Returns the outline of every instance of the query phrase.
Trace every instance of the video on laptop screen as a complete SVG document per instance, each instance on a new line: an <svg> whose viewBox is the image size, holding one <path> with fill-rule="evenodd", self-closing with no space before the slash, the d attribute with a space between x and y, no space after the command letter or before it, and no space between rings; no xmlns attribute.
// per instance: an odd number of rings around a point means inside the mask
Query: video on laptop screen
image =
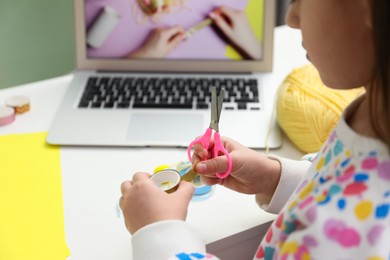
<svg viewBox="0 0 390 260"><path fill-rule="evenodd" d="M131 59L159 59L194 60L262 60L263 54L264 22L264 0L85 0L86 45L88 58Z"/></svg>

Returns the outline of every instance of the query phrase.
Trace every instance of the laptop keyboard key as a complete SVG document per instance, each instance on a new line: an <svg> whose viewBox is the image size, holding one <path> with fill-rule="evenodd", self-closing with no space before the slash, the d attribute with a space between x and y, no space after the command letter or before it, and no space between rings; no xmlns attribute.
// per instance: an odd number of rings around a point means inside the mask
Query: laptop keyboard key
<svg viewBox="0 0 390 260"><path fill-rule="evenodd" d="M202 103L198 102L196 107L199 109L208 109L209 105L206 103Z"/></svg>
<svg viewBox="0 0 390 260"><path fill-rule="evenodd" d="M114 102L105 102L104 104L104 108L113 108L114 106Z"/></svg>
<svg viewBox="0 0 390 260"><path fill-rule="evenodd" d="M246 111L247 107L247 103L243 102L238 102L237 104L237 108L240 110L244 110L245 109Z"/></svg>
<svg viewBox="0 0 390 260"><path fill-rule="evenodd" d="M81 108L88 108L89 105L89 101L83 100L81 100L78 107Z"/></svg>
<svg viewBox="0 0 390 260"><path fill-rule="evenodd" d="M191 105L178 103L144 103L136 102L133 104L133 108L150 108L155 109L159 108L176 109L191 109L192 107L192 103Z"/></svg>
<svg viewBox="0 0 390 260"><path fill-rule="evenodd" d="M130 104L129 102L121 102L117 104L117 108L129 108Z"/></svg>
<svg viewBox="0 0 390 260"><path fill-rule="evenodd" d="M101 106L101 102L97 101L99 102L93 102L91 106L91 108L100 108Z"/></svg>
<svg viewBox="0 0 390 260"><path fill-rule="evenodd" d="M226 94L223 101L228 104L224 109L235 110L250 110L253 108L246 103L259 103L259 93L256 79L228 78L190 78L150 77L152 78L142 77L135 78L127 77L101 77L93 76L88 79L86 83L86 87L79 103L79 108L104 108L111 109L116 108L120 109L133 107L134 108L153 108L200 109L208 109L211 98L211 86L220 86L225 88Z"/></svg>

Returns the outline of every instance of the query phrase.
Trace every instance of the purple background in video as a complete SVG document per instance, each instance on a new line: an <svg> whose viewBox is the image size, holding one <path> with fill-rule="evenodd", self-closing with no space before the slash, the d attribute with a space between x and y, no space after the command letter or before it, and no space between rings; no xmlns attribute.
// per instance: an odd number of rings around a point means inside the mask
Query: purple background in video
<svg viewBox="0 0 390 260"><path fill-rule="evenodd" d="M153 28L161 26L167 26L180 25L187 29L204 20L209 12L221 5L225 5L244 10L249 0L188 0L183 8L178 7L174 7L172 12L167 14L162 14L158 20L154 21L142 13L136 0L85 0L86 4L85 9L88 28L97 16L101 12L103 7L107 5L115 9L121 17L121 19L118 24L101 47L97 49L88 48L87 53L88 57L110 58L123 57L140 46ZM215 32L210 26L207 26L182 43L175 49L170 54L167 58L180 59L228 59L224 56L226 44Z"/></svg>

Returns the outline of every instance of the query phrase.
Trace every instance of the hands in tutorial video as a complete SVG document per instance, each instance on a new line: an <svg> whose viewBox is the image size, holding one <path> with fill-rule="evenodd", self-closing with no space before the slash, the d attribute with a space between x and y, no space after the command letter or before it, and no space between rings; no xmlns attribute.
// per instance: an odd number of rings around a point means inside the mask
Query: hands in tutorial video
<svg viewBox="0 0 390 260"><path fill-rule="evenodd" d="M262 55L259 40L257 39L250 26L249 21L245 12L241 10L234 9L230 7L225 6L221 6L213 11L209 15L218 29L222 32L235 47L239 49L239 51L244 52L245 56L250 59L260 59Z"/></svg>
<svg viewBox="0 0 390 260"><path fill-rule="evenodd" d="M145 42L142 46L133 52L128 55L129 58L163 58L167 55L186 38L186 32L182 27L178 26L167 28L157 28L152 31Z"/></svg>
<svg viewBox="0 0 390 260"><path fill-rule="evenodd" d="M249 21L245 12L241 10L236 9L226 6L221 6L209 13L209 17L212 21L212 24L220 36L230 44L246 59L260 59L262 56L261 44L252 30ZM127 57L130 58L164 58L183 41L191 39L186 30L180 26L175 26L171 27L165 28L160 27L153 29L141 47L130 53Z"/></svg>

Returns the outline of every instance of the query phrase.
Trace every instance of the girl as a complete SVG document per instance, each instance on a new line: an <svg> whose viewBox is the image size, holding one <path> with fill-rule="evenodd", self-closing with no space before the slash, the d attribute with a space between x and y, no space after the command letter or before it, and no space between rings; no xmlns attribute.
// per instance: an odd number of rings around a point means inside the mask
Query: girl
<svg viewBox="0 0 390 260"><path fill-rule="evenodd" d="M196 146L193 164L206 184L219 184L242 193L255 194L260 206L267 211L279 214L267 233L254 256L255 259L390 259L390 135L390 104L389 100L390 58L390 2L385 0L292 0L287 15L288 26L301 29L303 42L308 57L319 71L322 81L329 87L343 89L365 86L366 93L353 102L344 112L337 126L312 163L275 157L265 157L229 139L224 139L225 145L233 160L233 170L230 176L223 180L216 178L215 173L226 170L226 159L222 156L213 159L209 156L212 146L208 151L200 146ZM121 205L128 230L132 233L134 259L190 259L187 253L199 252L198 257L205 254L205 249L200 239L193 234L184 222L188 205L194 188L188 183L182 183L177 192L172 195L165 194L152 184L147 173L136 173L132 181L123 182ZM175 238L171 241L157 242L156 231L166 239ZM149 246L143 247L143 242Z"/></svg>

